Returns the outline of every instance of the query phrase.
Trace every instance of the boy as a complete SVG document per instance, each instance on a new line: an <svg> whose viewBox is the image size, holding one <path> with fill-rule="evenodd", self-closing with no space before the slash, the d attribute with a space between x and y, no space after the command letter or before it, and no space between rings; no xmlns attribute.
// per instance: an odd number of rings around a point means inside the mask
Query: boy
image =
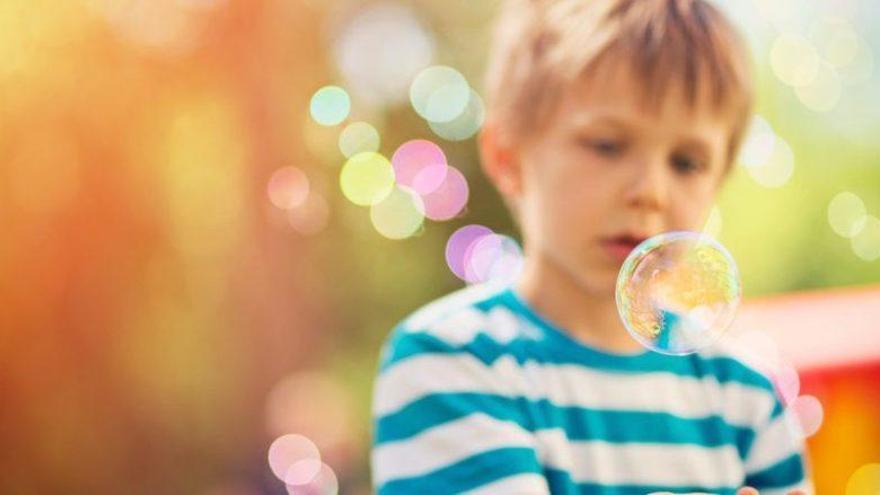
<svg viewBox="0 0 880 495"><path fill-rule="evenodd" d="M627 334L617 314L614 293L616 276L625 257L643 239L669 230L698 230L731 167L751 110L751 86L743 46L721 13L702 0L512 0L503 8L487 77L488 118L480 139L482 166L509 205L522 230L526 257L522 276L509 287L474 286L434 302L401 323L385 346L374 395L373 481L380 495L473 493L498 494L644 494L655 492L782 495L809 491L801 445L787 427L784 410L769 380L717 350L678 358L645 351Z"/></svg>

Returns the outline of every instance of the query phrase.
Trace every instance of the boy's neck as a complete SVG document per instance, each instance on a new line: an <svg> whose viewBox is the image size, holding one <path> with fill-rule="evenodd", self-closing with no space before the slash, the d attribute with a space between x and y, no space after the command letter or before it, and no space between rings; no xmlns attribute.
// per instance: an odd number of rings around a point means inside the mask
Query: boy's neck
<svg viewBox="0 0 880 495"><path fill-rule="evenodd" d="M613 353L632 354L644 349L627 333L618 315L614 293L597 293L582 286L564 270L553 262L537 256L527 257L522 275L517 284L516 290L531 307L543 317L575 339L589 346Z"/></svg>

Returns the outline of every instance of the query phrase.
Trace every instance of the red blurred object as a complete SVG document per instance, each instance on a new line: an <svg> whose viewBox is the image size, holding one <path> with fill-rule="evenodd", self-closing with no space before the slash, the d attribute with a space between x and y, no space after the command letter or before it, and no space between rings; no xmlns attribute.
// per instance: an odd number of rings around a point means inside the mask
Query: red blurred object
<svg viewBox="0 0 880 495"><path fill-rule="evenodd" d="M802 393L816 396L824 406L825 420L819 432L808 440L809 453L817 495L844 493L849 476L862 465L880 461L880 286L874 286L795 294L745 301L732 331L765 330L778 344L782 355L798 369Z"/></svg>

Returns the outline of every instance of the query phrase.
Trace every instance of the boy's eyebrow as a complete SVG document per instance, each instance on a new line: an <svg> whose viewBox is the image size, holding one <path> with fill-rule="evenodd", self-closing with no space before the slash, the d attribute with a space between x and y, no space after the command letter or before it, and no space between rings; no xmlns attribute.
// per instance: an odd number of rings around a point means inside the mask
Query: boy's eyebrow
<svg viewBox="0 0 880 495"><path fill-rule="evenodd" d="M604 126L615 127L623 129L627 129L637 127L632 121L613 114L606 114L592 115L589 113L575 116L572 120L572 126L576 128L580 128L592 126Z"/></svg>
<svg viewBox="0 0 880 495"><path fill-rule="evenodd" d="M682 146L687 149L703 154L708 159L712 157L713 149L710 140L702 136L695 134L681 136L681 140Z"/></svg>

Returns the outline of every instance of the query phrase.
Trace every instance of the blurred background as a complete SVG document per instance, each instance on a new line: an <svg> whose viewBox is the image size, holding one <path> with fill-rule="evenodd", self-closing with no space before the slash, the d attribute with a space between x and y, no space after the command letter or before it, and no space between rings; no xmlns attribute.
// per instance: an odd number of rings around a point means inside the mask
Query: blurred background
<svg viewBox="0 0 880 495"><path fill-rule="evenodd" d="M257 495L288 493L269 465L299 448L320 450L320 493L369 494L370 388L383 338L400 319L427 301L481 278L456 272L446 247L451 234L467 224L482 224L506 241L518 237L496 193L480 174L473 136L482 122L481 81L495 1L223 0L3 0L0 4L0 222L0 493ZM753 50L758 82L758 109L738 168L705 226L733 251L742 271L746 300L772 301L809 291L812 311L821 311L825 295L854 289L862 297L857 316L866 331L857 336L833 325L795 336L818 356L829 343L858 348L880 338L880 302L880 143L880 3L873 0L718 0L745 32ZM799 388L789 397L814 422L807 430L818 494L880 493L880 353L850 359L845 352L820 366L800 366ZM418 190L431 175L425 156L448 168L442 184ZM789 343L782 339L772 351L784 359ZM501 241L500 254L516 257L516 249Z"/></svg>

